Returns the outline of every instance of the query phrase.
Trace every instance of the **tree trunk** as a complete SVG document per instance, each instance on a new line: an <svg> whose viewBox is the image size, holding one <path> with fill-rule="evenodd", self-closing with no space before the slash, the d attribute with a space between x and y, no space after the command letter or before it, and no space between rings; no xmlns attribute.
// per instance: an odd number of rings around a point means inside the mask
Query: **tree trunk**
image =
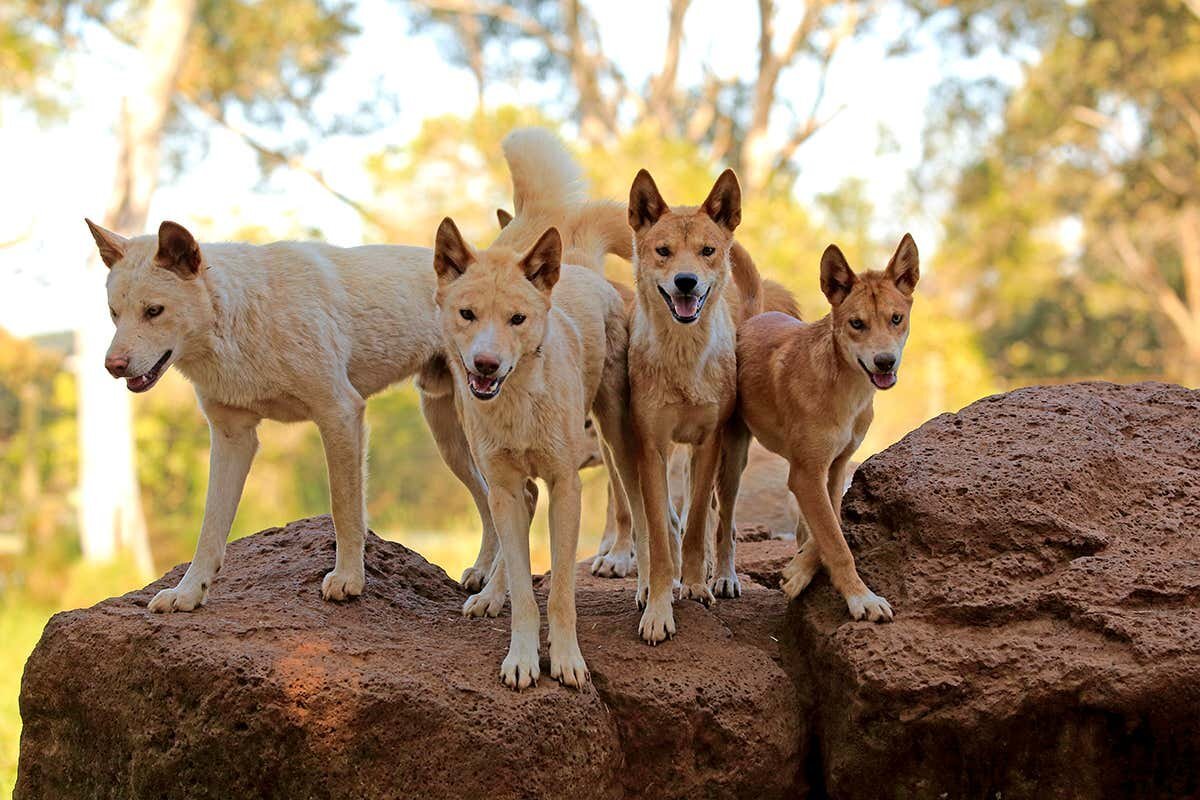
<svg viewBox="0 0 1200 800"><path fill-rule="evenodd" d="M109 561L123 551L133 555L140 569L149 573L153 568L136 475L131 402L123 383L112 379L103 371L103 360L113 329L104 301L106 270L93 250L85 290L92 300L76 331L76 363L79 397L79 521L83 556L90 561ZM129 73L131 82L121 110L117 171L104 225L125 235L139 234L146 226L149 203L158 182L161 141L195 11L195 0L151 0L145 11L145 22L137 47L141 64Z"/></svg>

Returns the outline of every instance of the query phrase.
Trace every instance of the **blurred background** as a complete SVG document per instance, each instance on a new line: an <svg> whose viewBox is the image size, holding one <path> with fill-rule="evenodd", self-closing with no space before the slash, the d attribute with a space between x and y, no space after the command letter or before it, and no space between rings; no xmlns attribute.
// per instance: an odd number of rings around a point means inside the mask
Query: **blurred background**
<svg viewBox="0 0 1200 800"><path fill-rule="evenodd" d="M670 201L699 203L723 166L738 170L746 200L740 236L765 274L791 286L812 319L826 313L816 274L821 249L836 240L856 267L881 268L904 232L913 231L924 257L913 328L898 389L878 396L876 421L859 459L887 446L934 415L1017 385L1090 379L1200 381L1200 0L517 0L0 0L0 608L0 794L12 790L19 732L16 698L21 665L51 613L131 590L191 555L200 522L207 475L207 431L187 383L173 371L148 395L133 397L101 367L110 334L100 265L83 216L127 235L153 231L164 217L185 223L201 240L319 238L343 245L386 241L430 246L438 219L451 213L472 241L487 242L496 232L494 209L512 203L498 142L513 127L538 123L559 131L587 167L596 195L624 199L637 168L649 167ZM468 495L443 467L421 420L413 388L403 385L371 401L369 512L373 530L412 546L457 577L477 547L477 522ZM324 461L315 427L267 423L232 536L328 510ZM581 554L593 549L603 524L603 473L589 472ZM543 521L533 535L535 568L549 566Z"/></svg>

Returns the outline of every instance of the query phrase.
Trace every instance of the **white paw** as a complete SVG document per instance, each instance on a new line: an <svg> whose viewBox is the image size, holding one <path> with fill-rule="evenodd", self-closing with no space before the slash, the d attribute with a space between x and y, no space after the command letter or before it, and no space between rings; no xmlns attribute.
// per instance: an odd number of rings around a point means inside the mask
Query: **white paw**
<svg viewBox="0 0 1200 800"><path fill-rule="evenodd" d="M472 566L464 571L460 580L460 584L468 591L474 593L478 592L484 587L487 582L487 572L478 567Z"/></svg>
<svg viewBox="0 0 1200 800"><path fill-rule="evenodd" d="M207 581L193 583L185 579L175 588L161 590L148 604L148 610L156 613L189 612L203 605L207 599Z"/></svg>
<svg viewBox="0 0 1200 800"><path fill-rule="evenodd" d="M670 593L663 598L653 600L647 605L639 624L639 633L644 641L652 645L662 642L674 635L676 631Z"/></svg>
<svg viewBox="0 0 1200 800"><path fill-rule="evenodd" d="M467 617L497 617L503 609L506 601L506 593L492 590L493 584L489 584L482 591L469 597L464 603L462 610L463 615Z"/></svg>
<svg viewBox="0 0 1200 800"><path fill-rule="evenodd" d="M849 611L853 619L858 620L866 619L872 622L889 622L893 620L894 614L890 605L886 599L867 590L863 593L847 596L846 600Z"/></svg>
<svg viewBox="0 0 1200 800"><path fill-rule="evenodd" d="M622 578L632 574L636 571L636 562L632 552L610 552L602 556L598 556L592 565L592 573L598 577L615 578Z"/></svg>
<svg viewBox="0 0 1200 800"><path fill-rule="evenodd" d="M577 641L572 638L571 643L559 646L552 640L550 644L550 671L551 677L566 686L580 689L590 681L590 673L579 649Z"/></svg>
<svg viewBox="0 0 1200 800"><path fill-rule="evenodd" d="M365 583L365 576L362 570L350 571L340 571L336 569L327 574L323 579L321 592L323 600L330 601L342 601L362 594Z"/></svg>
<svg viewBox="0 0 1200 800"><path fill-rule="evenodd" d="M740 597L742 592L739 580L735 572L731 571L729 573L716 576L710 581L709 587L713 595L718 598L732 599Z"/></svg>
<svg viewBox="0 0 1200 800"><path fill-rule="evenodd" d="M522 690L535 685L540 675L539 657L536 637L530 642L518 641L514 640L511 644L509 651L502 663L500 673L501 681L511 689Z"/></svg>
<svg viewBox="0 0 1200 800"><path fill-rule="evenodd" d="M708 607L714 603L715 599L707 584L702 582L695 583L686 583L681 585L679 591L679 600L694 600Z"/></svg>

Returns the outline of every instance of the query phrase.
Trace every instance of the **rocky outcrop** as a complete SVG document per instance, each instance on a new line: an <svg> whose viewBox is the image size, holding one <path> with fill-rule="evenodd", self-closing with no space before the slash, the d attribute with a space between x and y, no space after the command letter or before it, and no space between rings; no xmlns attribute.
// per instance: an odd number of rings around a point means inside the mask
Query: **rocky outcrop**
<svg viewBox="0 0 1200 800"><path fill-rule="evenodd" d="M631 580L604 580L579 572L579 632L594 684L578 693L548 681L517 695L498 683L498 665L507 644L508 619L465 620L457 613L465 594L443 572L401 546L371 537L367 548L368 591L344 606L322 603L317 589L334 551L328 518L310 519L234 542L207 607L193 614L150 615L145 602L182 574L182 566L143 590L53 618L26 668L20 701L24 721L17 798L132 797L822 797L1187 797L1200 793L1200 422L1200 395L1172 386L1090 384L1021 390L939 417L861 466L844 504L845 527L865 579L897 609L893 625L854 623L824 577L789 607L774 586L795 545L760 534L738 544L745 595L711 608L677 602L678 638L653 649L639 643Z"/></svg>

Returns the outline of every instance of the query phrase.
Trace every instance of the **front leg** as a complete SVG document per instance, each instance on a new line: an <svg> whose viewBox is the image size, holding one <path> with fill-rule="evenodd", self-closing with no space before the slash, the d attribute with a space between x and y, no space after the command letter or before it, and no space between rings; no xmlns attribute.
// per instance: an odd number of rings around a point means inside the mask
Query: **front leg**
<svg viewBox="0 0 1200 800"><path fill-rule="evenodd" d="M210 433L210 471L203 522L194 557L178 586L160 591L149 603L148 609L155 612L190 611L205 603L212 581L222 566L226 544L250 467L258 447L256 428L260 418L250 413L202 401L202 407L209 421Z"/></svg>
<svg viewBox="0 0 1200 800"><path fill-rule="evenodd" d="M581 484L577 470L571 470L552 480L550 487L549 521L551 545L551 579L548 607L551 677L568 686L580 688L591 679L577 641L575 595L575 561L579 532L581 508Z"/></svg>
<svg viewBox="0 0 1200 800"><path fill-rule="evenodd" d="M530 518L523 490L523 477L506 470L503 476L486 471L489 487L489 506L497 527L503 567L509 587L512 615L509 650L501 665L500 676L503 683L513 689L525 689L535 684L540 674L538 641L540 625L540 614L533 591L529 550L529 530Z"/></svg>
<svg viewBox="0 0 1200 800"><path fill-rule="evenodd" d="M862 581L857 572L852 554L841 530L839 521L834 513L828 490L828 466L793 462L789 476L789 486L795 495L810 532L810 539L829 573L833 585L843 596L854 619L867 618L874 622L892 621L893 612L886 599L874 594ZM784 590L794 597L789 590L789 583L784 583Z"/></svg>
<svg viewBox="0 0 1200 800"><path fill-rule="evenodd" d="M323 578L321 593L325 600L340 601L362 594L365 584L364 557L366 518L364 482L365 430L364 419L365 401L348 383L341 393L324 404L315 416L325 449L336 541L335 568Z"/></svg>
<svg viewBox="0 0 1200 800"><path fill-rule="evenodd" d="M649 570L643 570L639 553L639 585L643 571L648 572L648 596L639 627L640 634L647 643L654 645L671 637L676 631L672 605L673 595L674 571L667 520L668 502L667 466L664 449L644 435L638 435L639 455L637 462L637 473L641 481L641 512L647 527Z"/></svg>
<svg viewBox="0 0 1200 800"><path fill-rule="evenodd" d="M714 431L699 444L693 446L690 468L690 493L682 547L682 563L680 599L694 599L707 606L715 600L708 586L705 568L705 549L709 508L713 494L715 475L721 451L721 437Z"/></svg>

